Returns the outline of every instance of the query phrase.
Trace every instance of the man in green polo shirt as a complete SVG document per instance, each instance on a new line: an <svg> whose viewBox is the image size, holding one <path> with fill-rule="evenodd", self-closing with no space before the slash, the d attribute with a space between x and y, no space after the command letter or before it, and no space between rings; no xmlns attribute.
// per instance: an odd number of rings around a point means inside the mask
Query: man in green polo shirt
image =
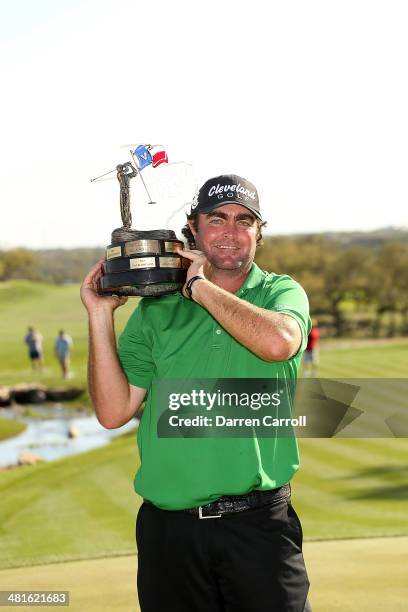
<svg viewBox="0 0 408 612"><path fill-rule="evenodd" d="M183 390L184 381L199 381L236 379L240 389L246 388L241 379L263 379L295 382L310 328L307 296L301 286L288 276L265 273L254 262L256 248L261 236L262 220L256 188L248 181L235 175L224 175L208 180L201 188L192 207L185 230L191 249L179 252L191 261L183 293L141 300L129 320L116 348L113 313L127 298L98 296L97 283L101 273L101 261L92 269L82 285L81 295L90 317L89 388L99 421L107 428L119 427L131 419L146 398L146 404L137 434L141 463L135 478L135 489L144 499L137 520L139 598L142 612L267 612L300 612L310 609L307 599L309 583L302 555L302 528L290 500L290 480L299 467L298 445L293 435L258 437L252 428L247 436L166 435L160 424L170 416L163 409L163 384L177 398ZM291 409L293 385L286 394Z"/></svg>

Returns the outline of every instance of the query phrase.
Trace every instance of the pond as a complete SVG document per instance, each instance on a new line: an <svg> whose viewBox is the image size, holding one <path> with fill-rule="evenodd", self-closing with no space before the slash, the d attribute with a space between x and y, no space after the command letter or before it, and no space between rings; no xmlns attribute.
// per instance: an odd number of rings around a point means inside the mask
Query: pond
<svg viewBox="0 0 408 612"><path fill-rule="evenodd" d="M0 443L0 467L17 464L19 454L24 451L28 451L48 461L84 452L107 444L114 438L136 427L138 422L133 419L125 425L118 429L109 430L102 427L95 416L73 415L67 410L61 410L57 413L53 412L53 418L41 418L19 417L20 421L26 423L27 427L25 431L14 437L5 440ZM68 433L71 427L78 431L78 437L69 438ZM13 418L10 409L6 412L1 410L1 417ZM36 406L36 410L46 416L49 409Z"/></svg>

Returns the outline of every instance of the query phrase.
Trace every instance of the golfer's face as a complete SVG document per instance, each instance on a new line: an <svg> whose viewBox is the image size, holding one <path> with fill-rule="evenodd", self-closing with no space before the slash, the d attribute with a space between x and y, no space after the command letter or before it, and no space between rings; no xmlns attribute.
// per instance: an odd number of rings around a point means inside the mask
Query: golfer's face
<svg viewBox="0 0 408 612"><path fill-rule="evenodd" d="M236 270L247 267L253 260L255 256L257 229L256 218L248 209L238 204L227 204L207 214L199 214L198 230L195 237L197 248L203 252L212 265L219 269L228 270Z"/></svg>

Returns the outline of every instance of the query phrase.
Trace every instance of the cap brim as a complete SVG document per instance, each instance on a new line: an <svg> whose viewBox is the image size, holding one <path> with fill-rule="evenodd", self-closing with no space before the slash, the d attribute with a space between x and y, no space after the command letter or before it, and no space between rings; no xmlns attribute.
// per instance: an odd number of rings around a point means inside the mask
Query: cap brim
<svg viewBox="0 0 408 612"><path fill-rule="evenodd" d="M202 208L197 206L192 212L197 212L205 214L210 212L225 205L232 204L237 204L245 208L255 215L258 219L262 221L262 217L260 212L254 209L250 206L241 202L241 201L228 200L226 201L218 202L214 205L207 207Z"/></svg>

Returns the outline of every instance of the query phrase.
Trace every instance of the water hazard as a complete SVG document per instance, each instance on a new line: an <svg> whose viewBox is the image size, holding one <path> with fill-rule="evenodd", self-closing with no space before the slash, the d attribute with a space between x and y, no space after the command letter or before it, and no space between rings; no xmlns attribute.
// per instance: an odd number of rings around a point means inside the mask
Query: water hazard
<svg viewBox="0 0 408 612"><path fill-rule="evenodd" d="M81 415L69 416L66 411L56 419L54 410L53 418L34 419L29 417L20 417L19 420L25 422L27 426L25 431L0 443L0 467L17 464L20 453L27 451L39 456L44 460L49 461L84 452L107 444L114 438L136 427L137 421L133 419L125 425L118 429L108 430L101 426L95 415L89 416ZM11 417L10 411L1 411L1 417ZM78 437L70 438L69 431L75 431ZM47 409L35 408L47 415Z"/></svg>

